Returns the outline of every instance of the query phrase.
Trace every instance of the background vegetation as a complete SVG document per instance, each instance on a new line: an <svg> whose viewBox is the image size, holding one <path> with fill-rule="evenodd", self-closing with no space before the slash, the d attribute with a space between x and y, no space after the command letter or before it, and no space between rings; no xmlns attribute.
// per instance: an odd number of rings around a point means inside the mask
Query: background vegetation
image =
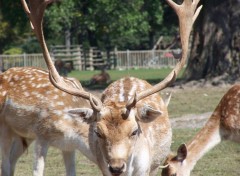
<svg viewBox="0 0 240 176"><path fill-rule="evenodd" d="M48 45L65 45L78 44L84 47L95 46L102 50L108 51L113 50L116 46L119 50L128 49L132 49L136 50L143 49L152 49L157 40L162 36L166 39L172 38L178 41L177 18L173 10L167 5L166 1L154 0L132 0L128 1L108 0L98 0L94 1L80 0L60 0L52 4L46 10L44 22L45 33ZM223 76L223 80L227 82L234 82L240 78L240 37L239 33L240 27L240 0L234 0L222 1L214 0L210 1L204 0L200 0L203 8L194 26L191 43L191 50L188 65L184 74L184 80L210 79L219 76ZM20 1L8 0L0 0L0 53L26 52L27 53L40 52L39 46L30 28L28 20L22 8ZM159 47L165 48L172 42L169 41ZM176 42L174 47L179 47L179 42ZM179 3L183 0L175 0Z"/></svg>
<svg viewBox="0 0 240 176"><path fill-rule="evenodd" d="M46 38L49 45L58 44L80 44L86 47L91 46L96 46L104 50L109 50L117 47L120 49L147 49L151 48L161 35L167 36L175 34L176 30L177 20L176 16L165 1L153 0L133 0L129 1L107 0L88 1L86 0L62 0L54 3L48 7L45 14L44 27ZM21 48L25 52L29 53L36 52L40 52L37 41L30 28L28 20L24 12L20 1L8 0L0 0L0 53L13 47Z"/></svg>

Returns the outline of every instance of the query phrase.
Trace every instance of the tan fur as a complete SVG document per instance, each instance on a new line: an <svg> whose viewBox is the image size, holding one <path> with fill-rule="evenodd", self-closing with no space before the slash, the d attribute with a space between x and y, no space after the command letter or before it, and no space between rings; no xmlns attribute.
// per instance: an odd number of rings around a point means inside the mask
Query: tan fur
<svg viewBox="0 0 240 176"><path fill-rule="evenodd" d="M88 146L88 136L89 126L79 117L73 118L68 114L68 110L81 107L85 108L89 108L90 106L88 101L84 99L75 97L61 91L53 86L50 82L48 76L48 72L34 68L12 68L0 75L0 125L2 157L2 175L13 175L15 164L17 160L25 150L28 145L35 139L45 145L47 150L48 146L54 146L65 152L74 152L75 148L85 153L90 159L93 158ZM67 169L67 175L75 175L75 170ZM74 162L73 157L70 162ZM86 150L90 151L87 154ZM44 158L46 154L43 153Z"/></svg>
<svg viewBox="0 0 240 176"><path fill-rule="evenodd" d="M177 155L169 155L167 160L166 160L165 164L169 165L167 168L163 169L162 176L170 176L175 173L178 176L185 176L190 175L191 170L193 169L197 161L207 152L223 140L231 140L236 142L240 142L240 85L238 84L229 89L227 93L223 97L210 118L203 128L198 133L186 146L186 151L182 150L185 147L179 147L179 151ZM184 157L179 157L182 155L187 155Z"/></svg>
<svg viewBox="0 0 240 176"><path fill-rule="evenodd" d="M98 120L96 122L92 127L97 131L97 135L92 136L96 142L93 149L96 153L99 166L103 172L103 175L110 175L111 167L119 169L119 173L113 173L116 175L133 175L137 176L144 175L156 175L159 166L167 155L170 149L171 139L172 135L171 128L168 116L167 108L159 94L154 94L138 102L135 107L128 110L126 107L127 101L136 93L148 88L152 87L150 84L143 80L137 79L138 78L126 77L128 78L123 78L111 84L102 94L103 107L99 114ZM155 117L152 113L148 112L149 106L157 111L157 113L162 112ZM144 111L146 111L146 117L143 117ZM137 129L137 134L133 135L133 134ZM101 137L97 137L98 134Z"/></svg>
<svg viewBox="0 0 240 176"><path fill-rule="evenodd" d="M77 149L98 165L104 175L112 175L109 170L109 164L113 167L125 166L122 175L156 175L157 169L170 150L171 138L172 134L166 106L160 96L157 94L152 95L138 102L135 107L126 110L126 103L135 93L151 87L147 82L136 78L128 78L122 79L113 83L104 91L102 96L103 106L102 110L94 116L86 118L81 111L76 113L75 109L91 107L88 101L68 94L54 87L49 81L48 76L48 72L34 68L12 68L0 75L0 113L2 160L2 175L13 175L16 162L33 140L36 140L34 170L34 175L43 175L44 161L47 151L48 146L53 146L58 148L63 151L63 155L65 160L67 175L75 175L74 160L74 150ZM96 130L100 133L101 138L97 137ZM137 129L137 134L133 134Z"/></svg>

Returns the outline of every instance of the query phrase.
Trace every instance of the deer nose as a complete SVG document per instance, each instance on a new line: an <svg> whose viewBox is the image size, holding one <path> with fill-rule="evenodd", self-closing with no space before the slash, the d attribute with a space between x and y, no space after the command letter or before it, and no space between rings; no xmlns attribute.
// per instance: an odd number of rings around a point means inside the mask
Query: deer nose
<svg viewBox="0 0 240 176"><path fill-rule="evenodd" d="M114 175L116 175L116 176L121 174L126 171L126 163L122 160L111 160L109 163L108 167L110 172Z"/></svg>

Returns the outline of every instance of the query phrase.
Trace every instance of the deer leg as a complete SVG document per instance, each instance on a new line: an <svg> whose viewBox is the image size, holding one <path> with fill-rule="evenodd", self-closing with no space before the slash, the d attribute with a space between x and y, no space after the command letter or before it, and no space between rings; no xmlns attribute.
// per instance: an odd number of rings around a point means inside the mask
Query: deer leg
<svg viewBox="0 0 240 176"><path fill-rule="evenodd" d="M22 139L21 137L16 137L13 142L12 145L10 155L10 160L11 166L10 175L13 176L14 174L15 168L17 161L20 157L26 150L31 143L33 141L31 140ZM24 140L26 141L23 141Z"/></svg>
<svg viewBox="0 0 240 176"><path fill-rule="evenodd" d="M34 154L34 166L33 171L34 169L33 173L34 171L33 175L36 176L43 176L44 169L45 163L45 159L47 154L48 148L48 142L42 139L37 138L35 143Z"/></svg>
<svg viewBox="0 0 240 176"><path fill-rule="evenodd" d="M76 175L75 164L75 151L62 151L64 161L65 165L66 172L66 176L74 176Z"/></svg>
<svg viewBox="0 0 240 176"><path fill-rule="evenodd" d="M12 131L7 127L3 125L1 125L1 150L2 158L1 171L1 175L4 176L10 176L11 165L10 158L11 147L13 140Z"/></svg>

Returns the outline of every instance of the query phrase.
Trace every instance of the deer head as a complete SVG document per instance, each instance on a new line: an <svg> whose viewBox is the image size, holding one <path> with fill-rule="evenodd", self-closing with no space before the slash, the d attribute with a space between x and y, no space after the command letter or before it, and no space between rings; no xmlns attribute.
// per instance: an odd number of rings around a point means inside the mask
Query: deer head
<svg viewBox="0 0 240 176"><path fill-rule="evenodd" d="M162 176L176 176L174 175L182 176L186 176L190 175L190 169L186 169L187 165L184 163L187 156L187 148L185 144L181 144L183 145L180 145L177 151L177 154L175 155L170 154L164 164L165 166L162 171Z"/></svg>

